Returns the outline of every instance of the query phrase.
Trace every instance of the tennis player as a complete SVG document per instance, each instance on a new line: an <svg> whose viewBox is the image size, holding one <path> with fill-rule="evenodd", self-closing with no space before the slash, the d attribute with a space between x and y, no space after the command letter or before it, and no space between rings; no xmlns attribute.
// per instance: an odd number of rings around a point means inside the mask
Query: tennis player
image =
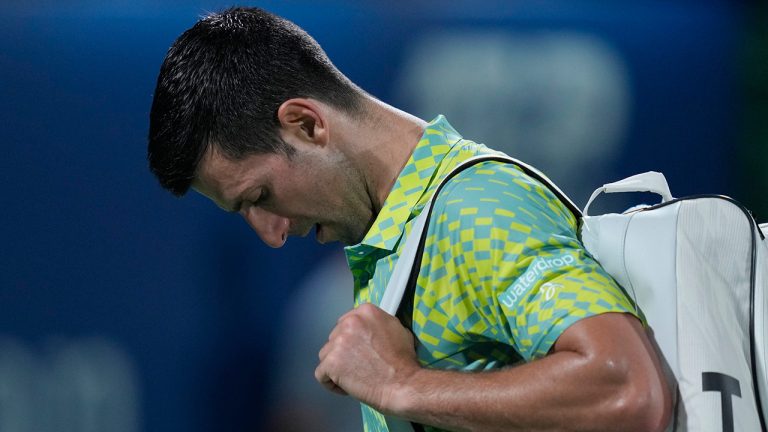
<svg viewBox="0 0 768 432"><path fill-rule="evenodd" d="M194 188L227 212L239 213L268 246L281 247L289 236L315 235L319 243L342 241L354 279L355 308L341 317L320 352L315 378L330 390L361 401L365 431L396 431L407 421L416 429L463 431L519 431L550 430L662 431L670 420L673 396L643 323L625 293L584 250L577 237L577 219L547 188L510 163L482 162L452 178L436 199L413 301L403 323L377 307L414 217L420 213L442 178L458 163L473 156L497 154L490 148L463 138L442 115L426 122L375 99L346 78L311 37L293 23L259 9L235 8L204 17L175 41L161 67L151 111L148 152L149 166L164 188L179 196Z"/></svg>

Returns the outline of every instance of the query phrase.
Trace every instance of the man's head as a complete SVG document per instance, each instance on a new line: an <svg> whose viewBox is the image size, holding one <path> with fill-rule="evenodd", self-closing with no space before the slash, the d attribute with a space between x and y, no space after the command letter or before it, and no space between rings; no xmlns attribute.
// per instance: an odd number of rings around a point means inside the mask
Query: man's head
<svg viewBox="0 0 768 432"><path fill-rule="evenodd" d="M232 160L240 160L249 155L277 153L290 157L295 149L281 138L278 110L283 103L293 98L312 98L351 115L356 115L362 103L362 92L336 69L316 41L293 23L259 9L235 8L203 18L180 36L170 49L160 70L150 116L148 155L150 168L164 187L179 197L187 192L195 178L200 162L210 147L214 145L219 153Z"/></svg>

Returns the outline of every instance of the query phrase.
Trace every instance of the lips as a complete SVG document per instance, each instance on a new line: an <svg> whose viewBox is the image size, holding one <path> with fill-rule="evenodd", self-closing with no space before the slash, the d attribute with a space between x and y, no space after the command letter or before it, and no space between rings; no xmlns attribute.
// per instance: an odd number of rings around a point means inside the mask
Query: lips
<svg viewBox="0 0 768 432"><path fill-rule="evenodd" d="M291 236L301 237L305 237L310 234L313 228L313 225L301 225L297 224L295 225L291 224L288 231L288 235Z"/></svg>

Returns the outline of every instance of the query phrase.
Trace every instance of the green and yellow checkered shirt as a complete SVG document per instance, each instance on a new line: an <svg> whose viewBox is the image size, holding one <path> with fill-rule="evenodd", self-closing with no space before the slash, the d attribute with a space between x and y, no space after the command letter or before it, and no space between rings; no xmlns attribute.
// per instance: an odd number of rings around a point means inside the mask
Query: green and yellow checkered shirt
<svg viewBox="0 0 768 432"><path fill-rule="evenodd" d="M422 366L441 369L486 370L544 357L566 327L583 318L606 312L634 312L632 305L622 290L586 252L577 237L577 220L549 189L511 164L489 161L471 166L452 178L437 197L430 222L414 299L413 331L418 341L418 356ZM414 218L420 213L442 179L457 164L473 156L498 153L482 145L463 139L441 115L430 123L387 198L381 211L362 242L345 250L354 277L355 305L367 302L379 304ZM363 423L366 432L388 431L387 418L363 404Z"/></svg>

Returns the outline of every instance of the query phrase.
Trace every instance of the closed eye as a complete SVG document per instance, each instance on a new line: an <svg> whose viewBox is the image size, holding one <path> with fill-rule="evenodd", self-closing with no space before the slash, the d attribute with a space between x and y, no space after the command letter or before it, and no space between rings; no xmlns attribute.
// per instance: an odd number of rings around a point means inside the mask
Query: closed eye
<svg viewBox="0 0 768 432"><path fill-rule="evenodd" d="M252 205L263 205L266 200L267 200L268 196L268 195L265 189L261 189L260 193L257 199L251 202Z"/></svg>

